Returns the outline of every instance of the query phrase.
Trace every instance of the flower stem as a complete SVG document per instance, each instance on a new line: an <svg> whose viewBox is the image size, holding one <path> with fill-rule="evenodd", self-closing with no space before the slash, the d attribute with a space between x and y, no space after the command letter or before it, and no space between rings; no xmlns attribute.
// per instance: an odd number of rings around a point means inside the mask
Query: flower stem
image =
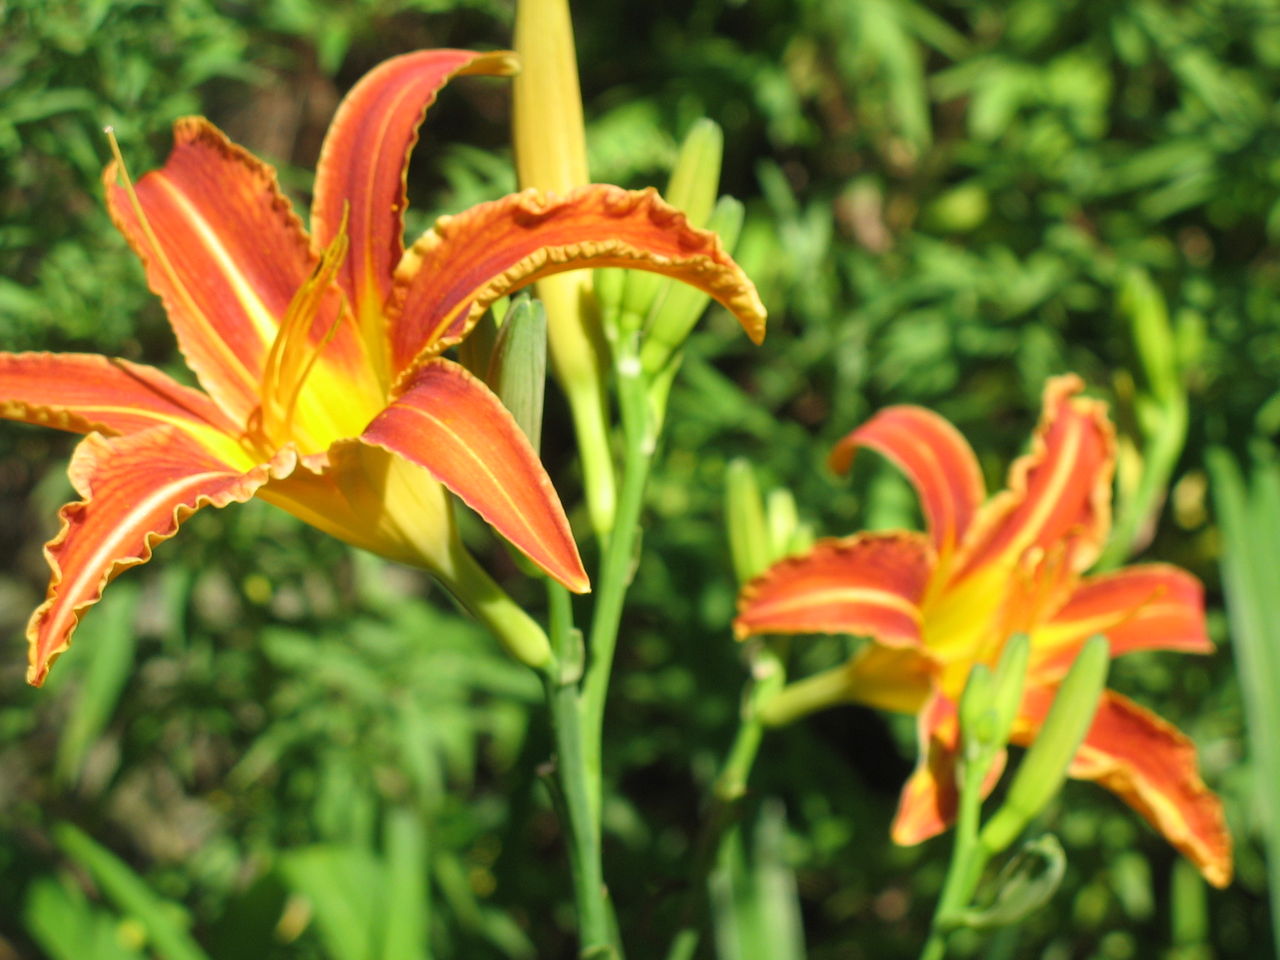
<svg viewBox="0 0 1280 960"><path fill-rule="evenodd" d="M846 666L841 665L799 680L779 690L765 702L761 704L761 721L768 726L785 726L811 713L849 699L849 671Z"/></svg>
<svg viewBox="0 0 1280 960"><path fill-rule="evenodd" d="M580 639L573 629L571 597L563 586L548 580L551 640L555 656L555 669L544 673L545 690L556 744L556 769L566 814L569 854L577 911L581 958L617 958L612 942L610 916L602 865L600 824L592 805L593 783L598 784L598 776L593 780L584 757L582 702L577 689L581 663Z"/></svg>
<svg viewBox="0 0 1280 960"><path fill-rule="evenodd" d="M651 436L646 398L648 383L639 361L637 344L632 339L618 344L615 356L616 384L625 444L622 481L613 528L608 538L599 576L588 647L589 656L582 693L585 762L594 787L593 813L598 823L601 803L601 756L604 712L616 643L627 591L631 582L645 488L652 459L655 438Z"/></svg>
<svg viewBox="0 0 1280 960"><path fill-rule="evenodd" d="M756 677L747 694L738 731L713 786L711 803L695 848L694 862L677 931L668 950L667 960L692 960L701 939L702 917L706 909L708 877L715 864L723 862L726 843L740 816L741 801L745 795L748 778L761 744L765 728L761 707L772 699L786 681L782 662L770 652L764 651L756 665Z"/></svg>
<svg viewBox="0 0 1280 960"><path fill-rule="evenodd" d="M990 762L977 763L967 762L962 765L955 843L950 864L943 888L931 925L929 937L921 954L920 960L942 960L946 951L946 938L958 912L969 904L991 853L980 841L979 831L982 800L982 783Z"/></svg>

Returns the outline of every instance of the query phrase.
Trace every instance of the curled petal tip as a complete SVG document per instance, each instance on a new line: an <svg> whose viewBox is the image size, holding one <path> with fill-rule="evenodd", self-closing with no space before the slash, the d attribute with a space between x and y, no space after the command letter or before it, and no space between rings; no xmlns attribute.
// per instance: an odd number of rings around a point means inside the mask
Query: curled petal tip
<svg viewBox="0 0 1280 960"><path fill-rule="evenodd" d="M457 75L515 76L520 73L521 67L520 59L516 51L506 50L495 50L481 55L459 71Z"/></svg>

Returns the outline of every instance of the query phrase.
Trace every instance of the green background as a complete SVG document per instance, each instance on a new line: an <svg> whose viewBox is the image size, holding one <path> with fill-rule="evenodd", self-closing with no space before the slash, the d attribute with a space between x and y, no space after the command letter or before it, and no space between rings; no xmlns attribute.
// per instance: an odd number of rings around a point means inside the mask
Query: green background
<svg viewBox="0 0 1280 960"><path fill-rule="evenodd" d="M766 485L788 486L820 535L920 523L909 488L871 457L843 481L823 467L829 445L883 404L912 401L938 409L969 437L994 488L1034 425L1044 378L1073 369L1110 402L1122 436L1121 497L1134 487L1161 348L1189 402L1187 441L1134 543L1137 555L1179 563L1206 580L1216 656L1138 655L1115 665L1111 685L1159 711L1197 740L1205 778L1223 797L1237 842L1237 880L1228 891L1207 891L1167 845L1107 792L1072 782L1043 824L1061 836L1070 860L1064 887L1017 935L958 942L972 956L1255 958L1270 950L1263 812L1226 626L1205 454L1214 445L1267 458L1280 423L1280 124L1280 5L1270 2L1101 3L1069 0L581 3L575 13L594 179L632 186L664 183L681 134L704 114L726 130L723 190L745 201L749 219L737 253L771 309L769 340L757 350L717 308L690 341L649 496L643 551L621 642L607 726L606 870L632 957L661 956L707 786L733 733L745 671L728 629L736 596L721 507L726 462L749 457ZM416 573L358 554L260 503L195 516L150 565L126 574L88 618L44 691L26 689L23 626L48 581L40 544L54 532L73 438L25 425L0 430L0 959L570 957L573 927L562 837L537 770L551 753L538 685ZM102 207L103 125L113 125L135 177L163 160L173 118L201 112L272 164L303 209L321 137L341 94L383 57L427 46L507 47L513 10L504 2L41 2L0 2L0 347L101 352L181 369L162 311ZM909 957L919 949L943 877L949 841L895 849L886 838L898 790L915 757L912 722L853 707L828 711L767 738L752 781L739 882L718 891L721 956L734 957L730 927L802 928L809 958ZM505 82L470 78L451 85L431 112L410 173L411 236L440 215L513 190ZM564 405L550 393L543 450L593 567ZM1136 275L1168 309L1170 338L1145 347L1120 289ZM472 542L518 596L540 611L541 597L477 525ZM834 639L797 648L799 673L837 662L845 649Z"/></svg>

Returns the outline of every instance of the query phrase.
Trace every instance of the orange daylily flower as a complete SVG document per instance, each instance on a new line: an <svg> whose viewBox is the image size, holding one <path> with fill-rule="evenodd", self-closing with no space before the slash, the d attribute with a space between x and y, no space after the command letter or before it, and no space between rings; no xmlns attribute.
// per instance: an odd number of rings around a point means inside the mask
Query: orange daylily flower
<svg viewBox="0 0 1280 960"><path fill-rule="evenodd" d="M459 543L446 490L456 494L548 574L579 593L589 585L561 504L537 456L497 397L442 352L462 340L492 301L549 274L585 266L635 267L683 279L714 295L756 333L765 322L755 289L710 234L693 229L654 193L591 185L561 197L530 190L441 219L406 251L403 245L407 163L426 109L451 76L512 73L513 55L437 49L393 58L366 75L343 101L321 148L309 236L277 184L274 171L201 118L179 119L167 163L132 184L118 161L103 174L110 214L143 262L151 289L162 298L182 352L203 390L183 386L156 369L95 355L0 354L0 416L88 434L73 455L69 476L82 499L61 508L62 528L45 549L53 572L47 598L29 621L30 682L40 685L83 614L117 573L149 558L194 510L262 497L349 543L429 570L531 663L546 657L545 636L488 578ZM524 651L518 634L527 627L539 634Z"/></svg>
<svg viewBox="0 0 1280 960"><path fill-rule="evenodd" d="M886 408L841 441L831 454L832 467L844 472L859 448L875 449L903 470L921 498L929 534L909 532L864 533L821 541L808 554L781 561L744 588L735 627L739 637L775 633L849 633L873 638L831 681L841 698L917 715L921 748L918 764L903 791L892 834L898 843L917 843L944 830L954 817L956 804L957 702L975 663L994 664L1011 634L1027 633L1031 650L1026 689L1011 740L1024 746L1034 739L1058 685L1085 640L1098 633L1108 636L1113 657L1139 649L1210 653L1200 582L1177 566L1146 564L1086 577L1109 531L1111 486L1115 455L1114 431L1102 402L1078 396L1084 384L1074 375L1050 380L1031 451L1012 465L1007 489L987 500L978 462L970 446L950 423L928 410L909 406ZM1232 870L1231 844L1219 800L1201 780L1192 743L1173 726L1114 691L1106 691L1069 775L1099 782L1137 810L1217 886L1228 884Z"/></svg>

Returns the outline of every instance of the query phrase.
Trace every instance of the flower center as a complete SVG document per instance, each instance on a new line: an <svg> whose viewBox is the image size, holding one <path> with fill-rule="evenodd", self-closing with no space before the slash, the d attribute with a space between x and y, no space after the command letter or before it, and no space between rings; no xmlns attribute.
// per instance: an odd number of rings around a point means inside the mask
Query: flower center
<svg viewBox="0 0 1280 960"><path fill-rule="evenodd" d="M341 297L332 281L348 250L347 214L345 209L342 224L334 239L324 251L312 274L294 295L281 321L264 365L261 383L261 405L253 427L266 446L277 449L290 441L297 441L306 452L326 446L330 439L300 435L295 425L299 396L323 350L336 332L346 306L341 302L332 312L332 319L318 336L313 333L316 321L330 297Z"/></svg>

